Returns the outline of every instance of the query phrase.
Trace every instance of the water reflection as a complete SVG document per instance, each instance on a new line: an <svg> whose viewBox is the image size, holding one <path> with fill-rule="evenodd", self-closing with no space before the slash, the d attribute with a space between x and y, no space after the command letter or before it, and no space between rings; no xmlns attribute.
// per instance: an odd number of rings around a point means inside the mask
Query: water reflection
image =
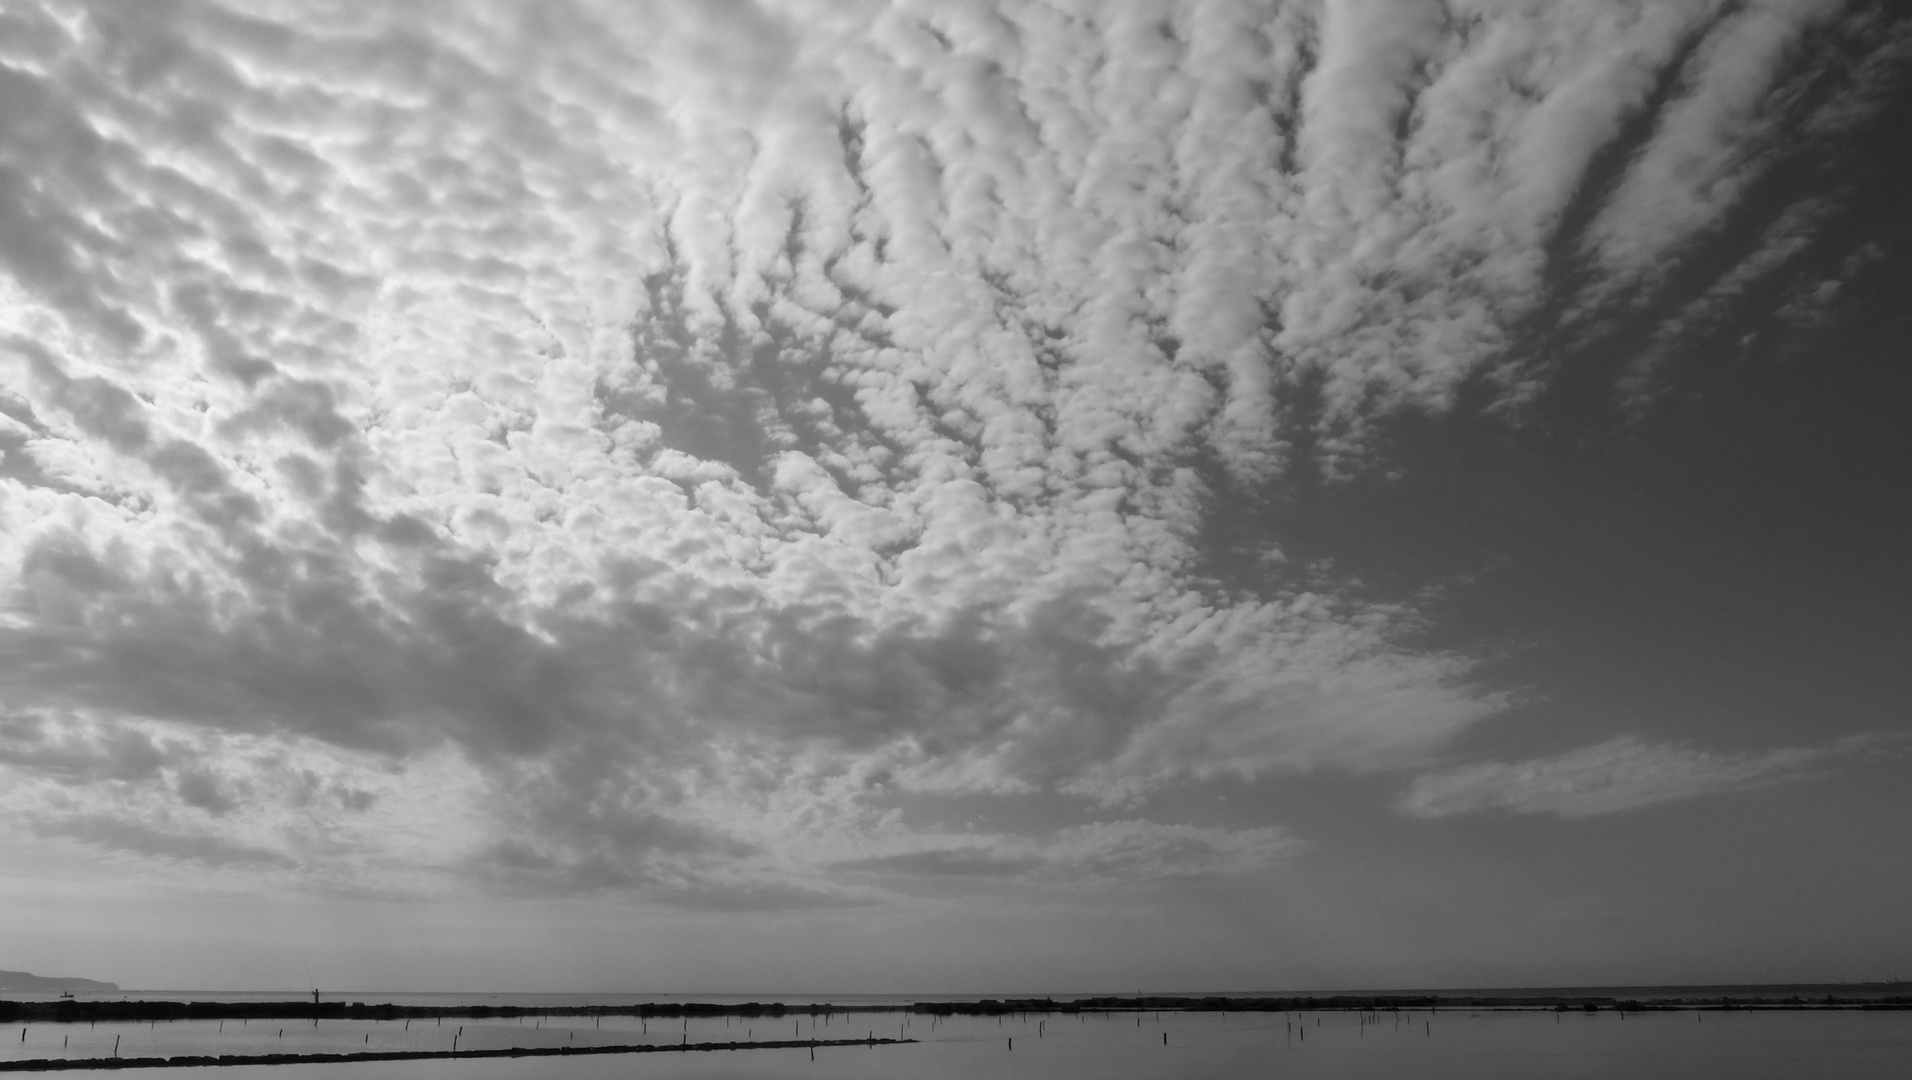
<svg viewBox="0 0 1912 1080"><path fill-rule="evenodd" d="M429 1020L209 1021L24 1025L0 1050L3 1059L109 1056L117 1040L120 1057L414 1050L526 1047L900 1037L918 1040L914 1045L836 1048L773 1050L572 1058L482 1059L220 1067L219 1080L405 1080L543 1078L554 1080L668 1080L696 1077L992 1080L996 1078L1151 1078L1322 1077L1522 1078L1573 1077L1683 1078L1900 1077L1912 1055L1912 1012L1678 1012L1637 1014L1422 1010L1407 1012L1234 1013L1136 1012L937 1017L901 1011L811 1017L555 1018ZM121 1070L59 1075L182 1077L178 1070Z"/></svg>

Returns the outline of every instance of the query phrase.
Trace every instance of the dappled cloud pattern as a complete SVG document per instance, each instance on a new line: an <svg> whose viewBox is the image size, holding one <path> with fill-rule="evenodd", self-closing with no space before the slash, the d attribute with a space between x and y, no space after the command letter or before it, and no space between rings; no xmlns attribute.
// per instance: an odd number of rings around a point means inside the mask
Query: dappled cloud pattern
<svg viewBox="0 0 1912 1080"><path fill-rule="evenodd" d="M1264 551L1254 581L1211 574L1204 526L1214 505L1284 476L1305 446L1328 478L1374 468L1373 425L1404 411L1446 409L1468 379L1489 384L1511 421L1613 312L1665 306L1662 347L1735 295L1776 282L1785 317L1803 321L1836 299L1837 278L1789 276L1843 209L1825 198L1761 209L1782 225L1745 250L1715 249L1711 278L1668 280L1669 260L1716 237L1771 170L1808 156L1878 104L1912 29L1881 5L1785 0L1743 3L546 3L349 6L199 3L56 5L0 11L0 763L12 827L159 865L347 891L603 891L713 908L884 903L937 876L1016 881L1044 890L1264 872L1304 845L1273 825L1232 828L1147 818L1147 800L1190 780L1415 769L1506 701L1473 680L1474 658L1414 643L1422 615ZM1662 795L1538 794L1483 769L1416 780L1407 813L1530 804L1573 814ZM1059 794L1073 815L1031 832L950 833L923 810L941 800ZM1696 757L1720 787L1792 766ZM1656 370L1649 349L1611 393L1650 402Z"/></svg>

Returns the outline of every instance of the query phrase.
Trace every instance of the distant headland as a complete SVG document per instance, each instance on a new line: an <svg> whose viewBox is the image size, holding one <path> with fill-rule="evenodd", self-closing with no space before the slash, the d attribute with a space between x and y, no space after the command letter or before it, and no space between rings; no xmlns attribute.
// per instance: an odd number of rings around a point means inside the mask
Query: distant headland
<svg viewBox="0 0 1912 1080"><path fill-rule="evenodd" d="M73 977L54 977L42 976L20 971L0 970L0 991L49 992L117 992L121 989L116 983Z"/></svg>

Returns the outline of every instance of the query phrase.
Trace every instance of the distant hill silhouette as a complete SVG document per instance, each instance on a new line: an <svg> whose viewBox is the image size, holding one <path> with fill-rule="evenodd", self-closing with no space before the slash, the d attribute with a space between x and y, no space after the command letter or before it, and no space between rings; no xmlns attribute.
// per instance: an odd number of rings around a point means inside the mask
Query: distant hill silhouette
<svg viewBox="0 0 1912 1080"><path fill-rule="evenodd" d="M121 988L115 983L80 978L40 976L25 972L0 970L0 991L59 992L116 992Z"/></svg>

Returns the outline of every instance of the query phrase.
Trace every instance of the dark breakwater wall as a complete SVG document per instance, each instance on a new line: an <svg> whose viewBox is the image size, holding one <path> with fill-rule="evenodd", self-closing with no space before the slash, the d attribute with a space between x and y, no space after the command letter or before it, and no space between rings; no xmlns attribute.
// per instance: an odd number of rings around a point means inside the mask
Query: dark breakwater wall
<svg viewBox="0 0 1912 1080"><path fill-rule="evenodd" d="M893 1045L916 1041L881 1038L858 1039L706 1042L695 1044L653 1044L588 1047L523 1048L465 1051L394 1051L338 1053L195 1056L129 1058L35 1059L0 1062L0 1072L55 1071L59 1070L290 1064L294 1063L415 1060L654 1053L701 1052L761 1049L794 1049L830 1047Z"/></svg>
<svg viewBox="0 0 1912 1080"><path fill-rule="evenodd" d="M630 1016L652 1018L809 1015L840 1014L855 1010L827 1004L792 1006L776 1003L710 1004L700 1003L661 1003L625 1006L519 1006L503 1005L405 1006L386 1003L277 1001L261 1002L60 1000L49 1002L0 1002L0 1021L90 1022L211 1019L378 1020L410 1020L440 1018L478 1018Z"/></svg>

